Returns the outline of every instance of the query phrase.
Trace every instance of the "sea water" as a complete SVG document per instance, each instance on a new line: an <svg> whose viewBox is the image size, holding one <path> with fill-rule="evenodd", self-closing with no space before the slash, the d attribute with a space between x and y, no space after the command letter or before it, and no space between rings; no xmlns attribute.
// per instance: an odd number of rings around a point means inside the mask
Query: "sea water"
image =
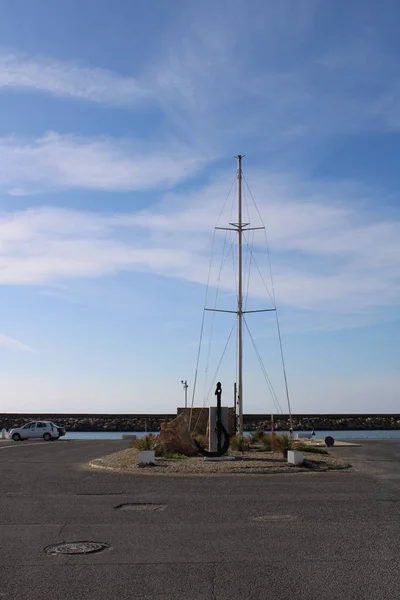
<svg viewBox="0 0 400 600"><path fill-rule="evenodd" d="M322 439L329 435L338 440L345 439L400 439L400 430L341 430L329 431L315 430L315 438ZM68 431L63 439L122 439L122 435L135 435L139 438L151 433L156 435L160 432L103 432L78 432ZM295 431L294 434L301 433L310 433L312 432L299 431ZM245 434L250 435L250 432L245 432ZM283 432L277 431L278 434Z"/></svg>

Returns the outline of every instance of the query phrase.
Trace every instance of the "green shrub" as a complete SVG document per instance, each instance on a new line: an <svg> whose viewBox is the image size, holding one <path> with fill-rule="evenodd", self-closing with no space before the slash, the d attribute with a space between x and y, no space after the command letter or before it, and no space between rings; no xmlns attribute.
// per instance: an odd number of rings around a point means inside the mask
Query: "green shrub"
<svg viewBox="0 0 400 600"><path fill-rule="evenodd" d="M274 432L272 432L270 437L271 443L271 450L274 452L276 452L280 450L280 447L278 439L279 436Z"/></svg>
<svg viewBox="0 0 400 600"><path fill-rule="evenodd" d="M262 442L264 436L264 432L262 428L250 433L250 442L253 443L257 443Z"/></svg>
<svg viewBox="0 0 400 600"><path fill-rule="evenodd" d="M303 443L299 443L301 444L296 445L296 450L298 450L304 452L319 454L328 454L328 452L326 449L319 447L314 447Z"/></svg>
<svg viewBox="0 0 400 600"><path fill-rule="evenodd" d="M270 435L263 435L262 440L261 438L262 450L267 452L272 450L273 446L272 436Z"/></svg>
<svg viewBox="0 0 400 600"><path fill-rule="evenodd" d="M249 449L250 443L250 439L246 436L240 435L236 435L231 438L230 443L230 448L235 451L239 451L243 452Z"/></svg>
<svg viewBox="0 0 400 600"><path fill-rule="evenodd" d="M152 434L147 434L147 435L141 438L137 438L134 442L134 447L139 450L153 450L155 446L156 442L156 436Z"/></svg>
<svg viewBox="0 0 400 600"><path fill-rule="evenodd" d="M163 446L156 443L154 447L155 455L157 457L163 457L165 452Z"/></svg>
<svg viewBox="0 0 400 600"><path fill-rule="evenodd" d="M169 459L177 460L180 459L184 459L188 458L186 455L178 453L169 453L165 454L164 458Z"/></svg>
<svg viewBox="0 0 400 600"><path fill-rule="evenodd" d="M286 458L288 450L293 450L295 445L293 439L291 435L287 433L283 433L280 435L276 435L274 442L275 448L276 446L277 451L281 452L284 458Z"/></svg>

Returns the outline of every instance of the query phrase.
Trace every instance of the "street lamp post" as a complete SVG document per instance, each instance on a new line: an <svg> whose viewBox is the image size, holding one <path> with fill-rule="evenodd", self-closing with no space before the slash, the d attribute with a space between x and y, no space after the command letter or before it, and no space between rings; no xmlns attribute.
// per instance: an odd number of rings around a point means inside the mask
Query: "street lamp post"
<svg viewBox="0 0 400 600"><path fill-rule="evenodd" d="M181 382L183 386L185 398L185 408L187 408L187 390L189 386L188 385L187 380L183 381L182 379Z"/></svg>

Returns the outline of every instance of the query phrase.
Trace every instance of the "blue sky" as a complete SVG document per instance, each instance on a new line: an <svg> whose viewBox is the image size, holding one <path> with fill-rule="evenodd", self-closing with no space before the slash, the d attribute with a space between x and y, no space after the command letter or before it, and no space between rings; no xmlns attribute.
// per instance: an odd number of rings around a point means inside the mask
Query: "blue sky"
<svg viewBox="0 0 400 600"><path fill-rule="evenodd" d="M191 394L214 229L235 176L234 154L245 154L243 169L268 233L293 412L399 412L400 266L399 152L400 148L400 45L397 28L400 12L397 2L280 1L234 0L217 2L98 0L75 2L4 0L0 7L0 309L0 411L111 412L172 412L184 400L181 379L188 379ZM214 401L206 393L217 377L223 382L225 404L230 404L235 370L235 333L219 370L215 370L233 323L230 315L206 316L195 406ZM283 410L286 404L274 317L271 313L247 319ZM276 411L249 341L245 340L244 412ZM234 268L226 262L220 282L218 306L234 308ZM249 307L265 307L271 301L253 264L248 291ZM263 234L254 235L254 255L261 271L269 279ZM218 257L212 263L209 302L213 303L219 266ZM218 224L229 222L234 192ZM223 247L224 233L216 235L216 256ZM252 224L260 225L257 213L249 208ZM236 252L228 235L228 249Z"/></svg>

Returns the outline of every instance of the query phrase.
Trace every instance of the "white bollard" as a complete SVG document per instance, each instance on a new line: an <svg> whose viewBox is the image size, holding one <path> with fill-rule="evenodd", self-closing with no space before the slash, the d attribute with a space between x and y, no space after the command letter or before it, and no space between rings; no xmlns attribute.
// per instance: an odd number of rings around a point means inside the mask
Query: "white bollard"
<svg viewBox="0 0 400 600"><path fill-rule="evenodd" d="M8 439L8 434L7 430L3 428L2 431L2 439Z"/></svg>
<svg viewBox="0 0 400 600"><path fill-rule="evenodd" d="M140 464L145 464L154 463L155 461L155 451L153 450L141 450L143 451L139 451L138 462Z"/></svg>
<svg viewBox="0 0 400 600"><path fill-rule="evenodd" d="M301 465L304 461L304 456L303 452L296 450L289 450L287 456L287 461L289 464L296 465Z"/></svg>

